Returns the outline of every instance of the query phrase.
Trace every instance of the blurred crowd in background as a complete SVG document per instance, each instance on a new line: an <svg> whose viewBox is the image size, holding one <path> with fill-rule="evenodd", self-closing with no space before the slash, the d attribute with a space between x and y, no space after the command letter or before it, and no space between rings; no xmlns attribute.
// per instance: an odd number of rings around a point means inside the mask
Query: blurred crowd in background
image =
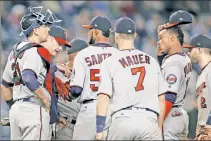
<svg viewBox="0 0 211 141"><path fill-rule="evenodd" d="M135 21L137 28L137 36L135 42L135 47L155 57L156 45L158 40L157 35L157 26L168 22L168 17L174 12L178 10L185 10L191 13L194 17L194 21L192 25L185 25L181 27L183 29L185 36L185 42L189 41L190 37L196 34L205 34L211 37L211 15L208 13L211 12L211 1L62 1L58 0L54 1L43 1L39 0L35 1L24 1L4 1L1 10L1 46L2 46L0 62L1 62L1 74L7 60L8 55L15 43L20 40L23 40L24 37L18 36L21 31L20 26L20 21L29 6L42 6L46 9L48 8L60 19L64 21L60 25L67 30L68 36L68 41L70 41L74 38L79 38L87 40L87 29L82 28L81 25L89 23L93 17L100 15L108 17L114 24L115 20L123 16L127 16L131 18ZM195 129L197 117L195 85L200 70L198 66L194 64L193 69L192 76L189 87L185 104L185 108L189 114L189 138L193 138L195 135ZM0 139L9 139L9 127L0 127ZM8 109L1 97L1 118L8 116ZM66 61L68 57L64 57L65 53L63 51L60 56L55 58L55 62L62 62ZM113 36L111 36L111 44L114 44Z"/></svg>

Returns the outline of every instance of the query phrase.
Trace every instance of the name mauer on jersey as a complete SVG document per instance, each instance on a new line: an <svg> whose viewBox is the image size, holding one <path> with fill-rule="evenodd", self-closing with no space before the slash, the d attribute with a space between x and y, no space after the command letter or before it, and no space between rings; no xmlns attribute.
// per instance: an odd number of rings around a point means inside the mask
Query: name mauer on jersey
<svg viewBox="0 0 211 141"><path fill-rule="evenodd" d="M88 66L96 65L97 64L101 64L103 61L104 60L112 55L111 53L104 53L100 54L94 54L89 56L85 58L85 62L86 62Z"/></svg>
<svg viewBox="0 0 211 141"><path fill-rule="evenodd" d="M119 61L124 68L132 65L143 64L143 63L150 64L150 57L147 55L139 54L137 55L127 56L123 58L122 57Z"/></svg>

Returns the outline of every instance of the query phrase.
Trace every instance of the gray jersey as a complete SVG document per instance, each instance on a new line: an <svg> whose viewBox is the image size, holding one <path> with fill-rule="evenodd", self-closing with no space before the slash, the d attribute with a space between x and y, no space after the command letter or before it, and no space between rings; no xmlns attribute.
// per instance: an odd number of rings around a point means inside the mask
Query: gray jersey
<svg viewBox="0 0 211 141"><path fill-rule="evenodd" d="M184 103L184 99L186 95L187 88L190 77L191 76L192 66L191 62L189 58L186 54L182 53L176 53L178 54L169 55L164 58L163 61L161 68L162 68L162 72L164 79L168 84L168 91L171 92L178 94L175 102L174 105L183 105Z"/></svg>
<svg viewBox="0 0 211 141"><path fill-rule="evenodd" d="M160 112L158 100L158 95L162 94L167 91L167 86L164 81L161 73L159 65L155 59L147 54L141 51L137 50L125 50L121 51L118 51L118 53L107 59L102 63L101 67L100 78L101 78L98 93L103 93L108 95L111 99L111 103L109 109L111 109L111 113L112 113L127 107L132 106L144 108L148 108L157 112L158 113Z"/></svg>
<svg viewBox="0 0 211 141"><path fill-rule="evenodd" d="M82 94L81 95L78 100L79 103L82 103L84 100L97 99L96 93L98 89L99 77L100 69L100 65L103 61L104 60L109 57L117 51L117 49L112 47L104 47L94 46L90 46L85 49L84 49L77 54L74 60L73 67L73 71L72 73L73 75L71 79L70 86L78 86L82 88L83 88Z"/></svg>
<svg viewBox="0 0 211 141"><path fill-rule="evenodd" d="M44 84L44 82L47 70L46 69L40 56L37 51L37 48L31 48L22 53L18 59L17 60L17 70L18 76L21 76L23 70L28 69L33 70L36 74L38 78L38 80L40 84ZM17 85L14 85L13 90L13 100L15 100L25 98L27 97L34 96L34 93L30 91L27 87L21 84ZM3 80L10 83L13 83L13 77L14 69L13 71L14 65L14 61L13 52L11 52L8 58L8 60L5 69L3 73ZM19 44L17 48L18 49L22 48L24 45L28 43L29 42L23 42Z"/></svg>
<svg viewBox="0 0 211 141"><path fill-rule="evenodd" d="M70 116L75 118L75 120L80 109L80 105L81 104L77 103L77 99L72 101L72 102L62 100L64 99L59 98L58 101L59 113L60 111L61 115L65 117ZM58 70L55 74L55 76L62 80L63 83L64 81L64 83L70 80L68 78L64 76L64 74L59 71Z"/></svg>
<svg viewBox="0 0 211 141"><path fill-rule="evenodd" d="M196 90L198 98L197 97L198 105L198 124L202 126L206 125L207 120L209 116L211 107L211 76L210 71L211 73L211 63L209 63L202 71L202 72L198 79L196 86Z"/></svg>

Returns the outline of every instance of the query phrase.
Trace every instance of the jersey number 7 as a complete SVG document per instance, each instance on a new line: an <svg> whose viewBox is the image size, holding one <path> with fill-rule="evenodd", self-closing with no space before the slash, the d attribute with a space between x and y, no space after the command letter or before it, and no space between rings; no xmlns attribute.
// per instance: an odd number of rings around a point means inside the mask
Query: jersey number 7
<svg viewBox="0 0 211 141"><path fill-rule="evenodd" d="M136 67L138 68L133 68L131 69L132 75L137 75L138 72L140 72L140 74L137 84L135 88L136 91L144 90L143 82L145 77L145 72L146 74L145 69L145 67Z"/></svg>
<svg viewBox="0 0 211 141"><path fill-rule="evenodd" d="M136 91L144 90L143 82L145 77L145 67L136 67L138 68L133 68L131 69L132 75L137 75L138 72L140 72L140 74L137 84L135 88ZM98 69L91 69L90 72L90 81L99 82L99 76L97 76L95 75L100 73L100 70ZM95 84L90 84L90 87L94 92L98 90L98 87L95 86Z"/></svg>

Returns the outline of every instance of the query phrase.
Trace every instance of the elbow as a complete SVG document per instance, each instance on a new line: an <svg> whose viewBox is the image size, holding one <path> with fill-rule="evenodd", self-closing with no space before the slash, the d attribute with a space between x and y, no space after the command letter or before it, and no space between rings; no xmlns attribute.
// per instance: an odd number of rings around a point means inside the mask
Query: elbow
<svg viewBox="0 0 211 141"><path fill-rule="evenodd" d="M30 70L24 70L22 75L22 79L25 85L29 90L33 92L39 88L39 82L37 80L36 73L35 75L34 71Z"/></svg>
<svg viewBox="0 0 211 141"><path fill-rule="evenodd" d="M27 86L31 83L30 80L31 80L29 76L25 75L22 75L22 79L25 85Z"/></svg>
<svg viewBox="0 0 211 141"><path fill-rule="evenodd" d="M1 85L1 90L3 93L7 91L11 90L11 87L8 87L2 84Z"/></svg>

